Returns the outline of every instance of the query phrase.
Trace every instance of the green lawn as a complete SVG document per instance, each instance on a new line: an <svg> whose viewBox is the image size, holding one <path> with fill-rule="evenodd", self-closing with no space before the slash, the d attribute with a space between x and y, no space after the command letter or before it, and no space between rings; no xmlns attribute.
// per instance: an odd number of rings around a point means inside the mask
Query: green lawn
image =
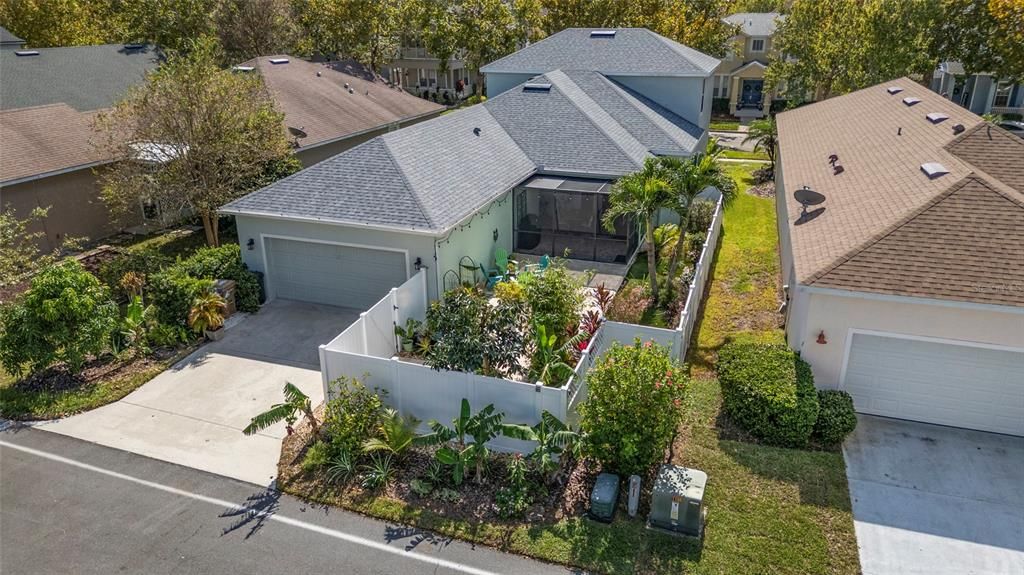
<svg viewBox="0 0 1024 575"><path fill-rule="evenodd" d="M714 118L710 121L709 130L714 131L738 131L740 125L738 120L733 120L725 118Z"/></svg>
<svg viewBox="0 0 1024 575"><path fill-rule="evenodd" d="M724 148L721 157L729 159L754 160L768 161L769 159L766 153L762 151L749 151Z"/></svg>
<svg viewBox="0 0 1024 575"><path fill-rule="evenodd" d="M797 574L855 574L860 571L842 455L837 453L776 448L740 441L720 413L721 394L713 373L715 352L728 334L739 332L770 339L781 339L777 313L778 265L773 201L741 193L725 212L723 233L703 315L692 356L694 378L687 396L688 413L672 451L673 462L705 470L709 475L707 498L709 516L703 545L645 530L642 518L632 519L620 512L611 526L579 518L567 519L554 524L516 525L454 521L389 498L343 499L334 492L294 494L392 521L404 523L548 561L613 574L646 573L744 574L749 573ZM731 164L728 169L744 191L751 183L749 175L759 164Z"/></svg>

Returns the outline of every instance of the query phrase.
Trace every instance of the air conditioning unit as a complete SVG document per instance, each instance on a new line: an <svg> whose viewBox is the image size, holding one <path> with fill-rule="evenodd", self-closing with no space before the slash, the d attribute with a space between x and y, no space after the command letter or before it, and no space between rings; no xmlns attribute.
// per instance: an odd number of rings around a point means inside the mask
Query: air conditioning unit
<svg viewBox="0 0 1024 575"><path fill-rule="evenodd" d="M650 527L666 530L675 533L701 537L706 513L706 509L703 504L704 493L708 475L702 471L673 465L661 465L652 490L651 508L648 523Z"/></svg>

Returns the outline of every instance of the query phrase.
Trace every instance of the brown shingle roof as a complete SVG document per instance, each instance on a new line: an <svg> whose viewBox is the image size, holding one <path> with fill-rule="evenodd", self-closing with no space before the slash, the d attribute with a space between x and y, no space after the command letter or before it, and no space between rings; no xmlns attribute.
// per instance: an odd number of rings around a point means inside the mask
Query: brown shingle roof
<svg viewBox="0 0 1024 575"><path fill-rule="evenodd" d="M0 183L96 163L102 159L96 148L92 145L94 112L79 112L64 103L42 106L0 111Z"/></svg>
<svg viewBox="0 0 1024 575"><path fill-rule="evenodd" d="M906 78L900 79L778 115L781 178L788 192L777 199L785 204L797 278L801 284L887 294L1024 306L1024 196L1020 192L1020 144L1010 135L987 136L990 129L979 117ZM824 211L817 218L797 225L801 207L790 194L805 185L825 195ZM949 173L930 179L920 168L930 161L943 165ZM835 176L827 159L836 153L845 171ZM950 118L934 124L924 117L933 111ZM911 107L901 101L907 96L921 99ZM958 123L967 129L958 137L951 128ZM893 95L886 88L895 84L904 90ZM992 126L992 134L1003 131Z"/></svg>
<svg viewBox="0 0 1024 575"><path fill-rule="evenodd" d="M300 146L305 147L351 135L415 117L443 110L443 106L411 95L401 90L392 88L381 82L376 82L343 73L328 64L311 62L288 56L267 56L251 60L243 65L257 67L261 74L278 107L285 115L288 126L302 129L308 136L299 140ZM271 64L270 58L289 58L287 64ZM352 89L351 95L344 87L347 82Z"/></svg>

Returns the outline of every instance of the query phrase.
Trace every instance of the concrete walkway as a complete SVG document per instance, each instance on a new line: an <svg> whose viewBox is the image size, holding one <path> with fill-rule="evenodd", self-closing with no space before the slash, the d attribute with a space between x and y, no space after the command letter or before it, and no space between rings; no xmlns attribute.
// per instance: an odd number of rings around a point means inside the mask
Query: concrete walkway
<svg viewBox="0 0 1024 575"><path fill-rule="evenodd" d="M844 447L862 570L865 575L967 575L1024 573L1024 438L860 415L858 429Z"/></svg>
<svg viewBox="0 0 1024 575"><path fill-rule="evenodd" d="M222 341L207 344L118 402L66 419L36 424L37 428L265 486L275 478L281 440L286 432L282 422L254 436L244 436L241 431L255 415L282 401L281 391L285 382L294 383L316 403L323 401L321 376L319 370L318 345L328 342L359 316L356 310L281 300L276 300L229 330Z"/></svg>

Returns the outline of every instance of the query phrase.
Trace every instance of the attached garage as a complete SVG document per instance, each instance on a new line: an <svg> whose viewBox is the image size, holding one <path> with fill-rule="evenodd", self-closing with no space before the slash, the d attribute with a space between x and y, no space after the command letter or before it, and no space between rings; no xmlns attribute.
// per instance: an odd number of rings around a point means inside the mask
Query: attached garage
<svg viewBox="0 0 1024 575"><path fill-rule="evenodd" d="M368 308L385 296L391 288L401 285L407 278L406 252L343 244L264 236L263 241L267 289L270 297L296 300L361 309Z"/></svg>
<svg viewBox="0 0 1024 575"><path fill-rule="evenodd" d="M853 332L851 337L840 384L853 397L857 410L863 413L1000 433L1024 436L1024 350L1006 347L954 342L945 340L914 338L892 334L863 333Z"/></svg>

